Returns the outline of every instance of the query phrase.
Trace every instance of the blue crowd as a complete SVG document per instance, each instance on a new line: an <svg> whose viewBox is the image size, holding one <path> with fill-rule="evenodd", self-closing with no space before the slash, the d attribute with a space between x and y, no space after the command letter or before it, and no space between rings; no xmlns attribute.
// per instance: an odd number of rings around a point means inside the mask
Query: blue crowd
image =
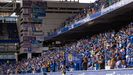
<svg viewBox="0 0 133 75"><path fill-rule="evenodd" d="M66 71L85 70L92 70L111 69L130 68L132 68L133 66L133 27L133 23L132 23L124 27L118 31L112 30L113 31L108 31L104 33L100 33L84 39L81 39L77 41L66 45L61 47L57 47L53 48L55 50L49 50L44 52L41 56L33 58L25 59L16 63L8 63L0 64L0 68L4 75L5 74L16 74L21 73L19 74L32 73L39 73L43 71L44 72L49 72Z"/></svg>
<svg viewBox="0 0 133 75"><path fill-rule="evenodd" d="M3 74L16 74L21 73L19 74L32 73L39 73L43 71L44 72L49 72L66 71L85 70L92 70L111 69L128 68L132 68L133 66L133 23L130 23L130 24L125 27L124 27L118 31L113 30L102 33L96 34L90 37L78 40L78 41L67 44L65 46L59 47L54 48L54 50L50 50L43 53L42 54L41 56L33 58L25 59L16 63L8 63L10 62L0 64L0 73ZM100 10L109 6L121 0L97 0L92 6L88 7L87 8L82 10L78 15L75 15L67 19L62 25L65 26L70 25L70 24L80 20L81 19L85 18L87 15L88 14L90 15L95 13Z"/></svg>

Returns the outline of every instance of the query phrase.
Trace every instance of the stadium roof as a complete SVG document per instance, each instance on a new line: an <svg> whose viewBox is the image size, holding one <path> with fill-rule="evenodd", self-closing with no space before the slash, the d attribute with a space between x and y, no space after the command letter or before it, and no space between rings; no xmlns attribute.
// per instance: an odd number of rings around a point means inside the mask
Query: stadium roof
<svg viewBox="0 0 133 75"><path fill-rule="evenodd" d="M15 0L0 0L0 2L10 2L15 1ZM21 0L16 0L16 3L17 2L21 2Z"/></svg>
<svg viewBox="0 0 133 75"><path fill-rule="evenodd" d="M77 1L75 2L79 1L79 3L92 3L96 1L97 0L42 0L45 1L69 1L67 2L71 1L74 2L72 1ZM12 2L14 0L0 0L0 2ZM16 0L17 2L21 2L23 0Z"/></svg>

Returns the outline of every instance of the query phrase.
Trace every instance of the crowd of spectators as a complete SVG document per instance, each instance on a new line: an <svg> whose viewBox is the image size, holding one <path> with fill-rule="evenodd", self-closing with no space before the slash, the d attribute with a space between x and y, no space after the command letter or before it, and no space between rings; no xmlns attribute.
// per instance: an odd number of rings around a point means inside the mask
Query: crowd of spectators
<svg viewBox="0 0 133 75"><path fill-rule="evenodd" d="M71 25L71 24L76 22L84 18L88 15L90 15L94 14L99 11L100 11L105 8L121 0L96 0L95 2L91 4L87 7L83 9L77 14L69 17L63 22L59 28L60 30L60 28L65 27ZM59 29L57 29L53 30L55 31Z"/></svg>
<svg viewBox="0 0 133 75"><path fill-rule="evenodd" d="M25 59L16 63L8 63L0 64L0 71L4 73L3 74L28 73L37 73L42 71L45 72L53 72L65 70L67 71L80 70L92 70L109 69L128 68L133 67L133 25L132 23L128 25L129 26L123 28L117 32L115 31L114 30L103 33L96 34L91 37L84 39L82 39L76 42L74 42L70 44L66 44L66 45L62 47L56 48L53 50L47 51L43 53L42 54L41 56L34 58ZM97 0L96 2L86 9L83 9L79 14L68 18L63 24L63 26L65 26L69 25L74 22L86 17L88 13L90 15L95 13L100 10L109 6L121 0Z"/></svg>
<svg viewBox="0 0 133 75"><path fill-rule="evenodd" d="M82 39L78 41L77 42L70 45L66 45L66 54L72 54L73 58L73 61L69 60L66 65L67 66L69 66L69 67L68 71L70 68L70 65L76 66L72 68L75 70L86 70L91 69L95 70L104 69L114 69L121 68L132 67L133 65L132 53L133 49L133 24L131 24L125 28L123 28L117 32L116 31L112 31L104 33L101 33L97 35L95 35L88 39ZM82 63L82 67L81 65Z"/></svg>
<svg viewBox="0 0 133 75"><path fill-rule="evenodd" d="M38 57L26 59L23 59L23 60L16 63L8 63L10 62L4 63L0 63L0 67L1 71L0 74L14 74L18 73L16 74L20 73L18 74L31 73L39 73L43 71L46 72L54 71L53 72L57 71L61 71L62 69L62 67L61 67L64 63L64 55L63 57L64 53L63 55L64 52L60 50L57 50L57 47L56 50L53 50L42 53L42 55Z"/></svg>
<svg viewBox="0 0 133 75"><path fill-rule="evenodd" d="M53 72L62 71L67 70L65 71L82 70L91 70L110 69L129 68L133 67L133 56L132 58L133 52L133 25L132 23L127 26L123 28L116 32L114 30L103 33L96 34L91 37L84 39L79 40L79 41L68 44L62 47L57 47L53 49L55 50L50 50L43 53L42 54L41 56L33 58L23 60L16 63L10 63L0 64L0 69L2 69L4 74L21 73L38 73L43 71L44 72Z"/></svg>

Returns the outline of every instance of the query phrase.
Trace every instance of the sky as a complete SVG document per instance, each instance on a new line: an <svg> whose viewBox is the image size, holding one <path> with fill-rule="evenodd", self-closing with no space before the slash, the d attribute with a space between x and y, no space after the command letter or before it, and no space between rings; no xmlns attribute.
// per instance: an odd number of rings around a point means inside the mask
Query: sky
<svg viewBox="0 0 133 75"><path fill-rule="evenodd" d="M97 1L95 0L79 0L80 3L91 3Z"/></svg>

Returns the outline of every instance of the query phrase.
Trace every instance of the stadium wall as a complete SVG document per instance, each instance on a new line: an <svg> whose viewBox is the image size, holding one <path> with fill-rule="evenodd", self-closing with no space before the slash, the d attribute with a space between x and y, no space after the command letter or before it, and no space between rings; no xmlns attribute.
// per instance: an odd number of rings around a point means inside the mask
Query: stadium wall
<svg viewBox="0 0 133 75"><path fill-rule="evenodd" d="M113 70L115 69L111 70L94 70L84 71L80 71L66 72L66 74L65 75L133 75L133 69L121 69ZM16 75L64 75L62 72L53 72L45 73L41 72L43 73L36 73L32 74L34 73L24 74L13 74Z"/></svg>
<svg viewBox="0 0 133 75"><path fill-rule="evenodd" d="M133 75L133 69L119 69L117 70L102 70L96 71L98 70L86 71L76 71L70 72L66 72L66 75ZM57 73L49 73L46 75L63 75L59 72Z"/></svg>

